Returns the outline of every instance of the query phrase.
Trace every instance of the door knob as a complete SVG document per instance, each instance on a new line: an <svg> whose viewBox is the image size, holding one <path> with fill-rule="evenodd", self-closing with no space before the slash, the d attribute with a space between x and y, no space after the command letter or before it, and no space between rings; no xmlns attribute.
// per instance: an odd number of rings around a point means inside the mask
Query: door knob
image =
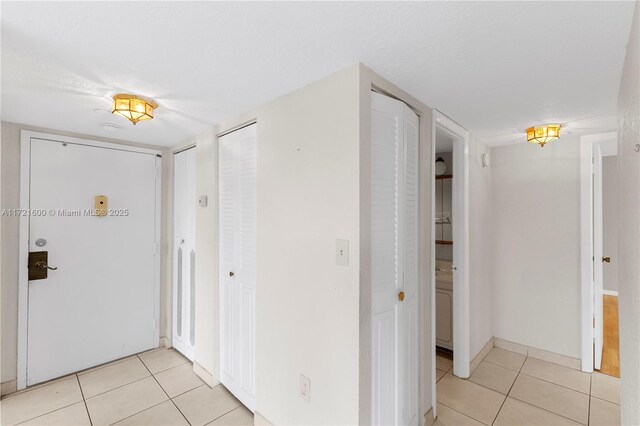
<svg viewBox="0 0 640 426"><path fill-rule="evenodd" d="M234 276L234 272L229 272L229 276L232 277Z"/></svg>
<svg viewBox="0 0 640 426"><path fill-rule="evenodd" d="M400 291L398 294L398 299L400 302L404 301L405 297L405 295L404 291Z"/></svg>
<svg viewBox="0 0 640 426"><path fill-rule="evenodd" d="M611 262L611 258L608 256L604 256L602 259L603 262L609 263Z"/></svg>

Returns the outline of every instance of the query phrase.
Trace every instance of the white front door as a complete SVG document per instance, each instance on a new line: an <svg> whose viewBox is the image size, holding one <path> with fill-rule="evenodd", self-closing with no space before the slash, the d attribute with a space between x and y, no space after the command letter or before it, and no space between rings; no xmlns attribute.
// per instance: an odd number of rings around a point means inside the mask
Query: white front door
<svg viewBox="0 0 640 426"><path fill-rule="evenodd" d="M196 194L195 182L196 174L195 147L174 154L174 203L173 272L173 323L172 346L183 354L189 359L193 361L195 350L195 236Z"/></svg>
<svg viewBox="0 0 640 426"><path fill-rule="evenodd" d="M418 404L419 400L418 295L418 141L419 117L403 103L380 94L372 93L372 215L371 219L372 259L372 424L377 425L419 425Z"/></svg>
<svg viewBox="0 0 640 426"><path fill-rule="evenodd" d="M253 124L218 138L219 190L219 263L221 375L220 382L245 405L251 410L255 411L255 300L256 278L256 176L257 166L256 149L257 125Z"/></svg>
<svg viewBox="0 0 640 426"><path fill-rule="evenodd" d="M49 270L47 279L31 280L28 285L27 385L31 385L139 352L158 346L157 327L157 308L159 301L156 258L156 174L161 160L156 155L82 144L32 138L22 149L30 150L30 173L29 208L34 212L30 217L28 231L29 252L48 251L48 265L57 270ZM107 216L89 215L97 195L106 196Z"/></svg>
<svg viewBox="0 0 640 426"><path fill-rule="evenodd" d="M602 157L601 148L597 143L593 145L593 231L594 258L593 256L594 308L594 368L599 370L601 367L603 344L603 267L602 263L603 255L603 223L602 180Z"/></svg>

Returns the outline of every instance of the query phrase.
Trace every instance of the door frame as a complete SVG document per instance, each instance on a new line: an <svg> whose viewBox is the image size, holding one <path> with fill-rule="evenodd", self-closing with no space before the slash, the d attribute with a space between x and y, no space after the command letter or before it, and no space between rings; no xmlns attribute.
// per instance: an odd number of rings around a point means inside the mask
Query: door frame
<svg viewBox="0 0 640 426"><path fill-rule="evenodd" d="M431 141L432 145L431 154L431 164L435 164L436 156L436 130L439 128L453 136L453 163L456 176L453 180L452 185L453 196L452 215L457 220L453 220L452 230L455 236L453 249L456 272L453 284L453 341L454 361L453 372L456 377L468 378L470 374L469 306L469 132L450 118L435 109L432 115ZM436 339L435 294L436 285L435 274L435 237L431 241L431 300L432 304L431 308L433 396L433 404L436 408L436 383L435 376ZM432 218L436 217L435 208L435 173L430 177L431 191L431 214ZM435 221L431 220L431 235L435 235Z"/></svg>
<svg viewBox="0 0 640 426"><path fill-rule="evenodd" d="M31 140L35 139L118 150L122 151L155 155L161 161L157 166L156 188L155 231L154 290L154 312L155 322L154 341L159 345L160 281L161 229L161 184L162 176L161 157L162 151L158 150L127 145L31 131L21 130L20 139L20 210L25 211L29 209L30 203L30 166ZM30 221L28 215L21 215L19 226L19 249L18 298L18 334L17 357L17 390L26 388L27 378L27 353L28 309L28 275L29 229Z"/></svg>
<svg viewBox="0 0 640 426"><path fill-rule="evenodd" d="M164 346L173 347L174 341L174 332L177 320L176 311L174 304L174 297L176 290L176 268L174 256L176 248L175 233L175 179L175 155L191 149L196 149L196 143L189 143L174 149L170 153L171 155L169 185L170 189L170 205L167 223L168 227L167 237L170 241L170 258L168 261L171 267L168 267L169 287L170 318L168 322L170 324L168 334L169 342ZM195 362L195 347L194 349L191 362ZM197 171L196 173L196 184L197 182ZM197 187L196 189L196 199L197 197ZM197 153L196 155L196 164L197 162Z"/></svg>
<svg viewBox="0 0 640 426"><path fill-rule="evenodd" d="M217 303L215 304L217 321L215 328L217 341L216 360L217 376L216 378L219 383L226 387L222 382L222 352L223 348L222 335L223 320L220 307L223 301L221 296L222 290L220 276L220 260L221 256L220 245L221 241L220 232L221 217L219 213L220 209L220 181L219 177L220 173L220 138L250 126L256 125L256 156L258 148L258 119L255 117L236 125L226 126L221 126L219 130L215 132L214 140L215 164L215 204L216 228L215 255L216 273L215 280L217 285L214 291L217 298ZM257 334L257 326L254 330L254 381L255 391L257 391L257 360L256 356ZM257 392L255 393L252 407L245 405L245 401L240 401L242 405L257 415ZM255 314L257 310L258 299L256 292L254 304L254 324L255 322ZM256 162L256 186L257 184L257 169L258 165ZM256 269L256 289L258 279ZM258 208L256 197L256 212ZM256 218L256 228L257 226L257 216ZM240 400L238 396L235 397Z"/></svg>
<svg viewBox="0 0 640 426"><path fill-rule="evenodd" d="M595 307L593 279L593 263L594 259L593 234L594 217L593 212L593 192L594 188L592 179L593 169L593 144L599 144L604 156L616 155L617 151L617 131L581 136L580 141L580 218L581 254L581 370L590 373L594 370L594 322Z"/></svg>

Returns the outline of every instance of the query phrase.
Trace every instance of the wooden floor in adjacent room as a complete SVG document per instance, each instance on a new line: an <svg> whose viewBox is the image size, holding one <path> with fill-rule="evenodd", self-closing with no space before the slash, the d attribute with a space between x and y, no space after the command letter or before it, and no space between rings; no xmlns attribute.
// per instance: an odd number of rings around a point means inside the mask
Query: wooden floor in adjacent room
<svg viewBox="0 0 640 426"><path fill-rule="evenodd" d="M600 372L615 377L620 377L619 350L618 297L614 296L604 295L603 318L603 326L604 330L602 363Z"/></svg>

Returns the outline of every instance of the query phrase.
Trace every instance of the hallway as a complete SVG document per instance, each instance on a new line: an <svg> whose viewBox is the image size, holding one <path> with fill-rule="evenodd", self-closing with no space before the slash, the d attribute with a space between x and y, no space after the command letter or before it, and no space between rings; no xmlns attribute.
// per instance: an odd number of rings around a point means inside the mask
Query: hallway
<svg viewBox="0 0 640 426"><path fill-rule="evenodd" d="M158 348L82 372L64 377L8 396L0 402L0 424L7 426L19 424L60 426L77 425L206 425L253 425L253 414L248 410L221 385L210 388L193 373L191 363L174 349Z"/></svg>
<svg viewBox="0 0 640 426"><path fill-rule="evenodd" d="M452 361L437 355L437 396L438 400L436 425L501 425L505 426L526 425L620 425L619 379L597 373L589 374L506 350L493 348L467 381L452 376Z"/></svg>

